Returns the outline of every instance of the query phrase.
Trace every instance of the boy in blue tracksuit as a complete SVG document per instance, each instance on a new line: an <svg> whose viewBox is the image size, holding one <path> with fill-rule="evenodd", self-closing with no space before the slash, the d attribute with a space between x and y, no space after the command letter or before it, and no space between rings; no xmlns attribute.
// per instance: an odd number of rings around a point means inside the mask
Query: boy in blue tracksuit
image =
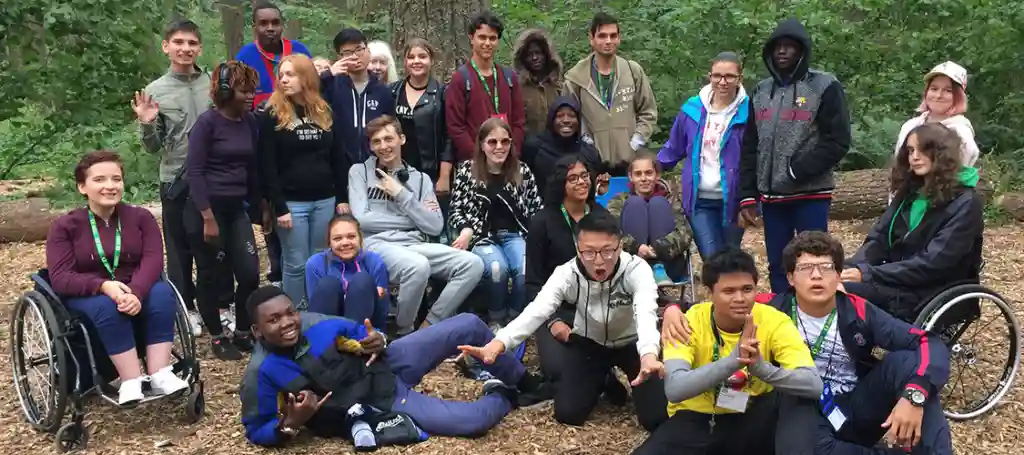
<svg viewBox="0 0 1024 455"><path fill-rule="evenodd" d="M842 245L825 232L807 231L797 235L785 248L782 259L791 290L770 298L769 304L791 316L809 347L825 386L819 403L821 412L817 424L815 453L819 455L917 454L922 455L952 455L951 433L938 397L949 376L949 353L941 339L894 317L860 297L837 290L844 257ZM883 359L878 361L871 351L877 347L887 351ZM885 447L876 446L880 439ZM806 422L790 422L795 426Z"/></svg>
<svg viewBox="0 0 1024 455"><path fill-rule="evenodd" d="M543 386L538 378L526 372L525 367L512 356L503 353L493 364L485 366L497 379L486 382L482 398L472 402L452 402L413 391L422 378L445 359L457 353L459 345L485 345L494 336L483 321L471 314L461 314L387 344L383 336L367 320L362 323L308 312L299 313L284 292L275 286L264 286L251 294L246 306L253 314L253 332L259 342L248 365L241 383L242 421L247 439L254 444L265 446L283 445L304 427L323 437L339 436L354 439L359 448L372 448L372 444L357 434L352 409L368 410L358 418L370 420L375 416L394 416L369 429L377 435L398 420L410 419L416 428L406 442L421 440L422 433L452 436L473 436L483 434L498 423L513 407Z"/></svg>
<svg viewBox="0 0 1024 455"><path fill-rule="evenodd" d="M342 142L350 163L361 163L371 156L368 138L365 132L366 124L383 115L395 116L395 103L390 90L386 84L368 71L370 56L365 35L357 29L348 28L340 31L334 38L333 45L340 58L332 67L330 71L321 74L322 92L333 111L336 132L335 139Z"/></svg>
<svg viewBox="0 0 1024 455"><path fill-rule="evenodd" d="M253 103L254 110L272 95L277 78L276 73L277 66L284 57L293 54L301 54L311 57L310 53L303 43L295 40L290 40L282 37L284 20L280 9L272 3L261 1L254 6L253 13L253 30L256 38L254 42L247 44L241 48L235 58L256 70L259 76L259 81Z"/></svg>

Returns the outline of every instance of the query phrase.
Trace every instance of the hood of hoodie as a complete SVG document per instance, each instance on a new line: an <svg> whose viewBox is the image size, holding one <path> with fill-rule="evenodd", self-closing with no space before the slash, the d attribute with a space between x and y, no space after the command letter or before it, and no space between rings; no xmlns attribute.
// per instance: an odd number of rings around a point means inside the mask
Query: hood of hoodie
<svg viewBox="0 0 1024 455"><path fill-rule="evenodd" d="M535 84L559 84L563 70L563 63L557 53L552 39L542 29L526 29L518 36L514 46L513 65L520 80ZM542 78L538 79L526 68L523 62L528 46L532 42L538 42L546 54L549 62L548 72Z"/></svg>
<svg viewBox="0 0 1024 455"><path fill-rule="evenodd" d="M743 85L740 85L736 98L732 102L724 111L728 113L731 117L738 109L741 104L747 100L747 93ZM700 91L698 95L705 109L710 112L712 111L712 102L713 89L711 84L706 84Z"/></svg>
<svg viewBox="0 0 1024 455"><path fill-rule="evenodd" d="M794 69L789 80L800 80L807 74L812 56L812 44L811 39L803 24L798 20L794 18L790 18L779 23L765 44L763 50L763 59L767 68L777 83L782 84L783 82L782 76L774 66L772 59L772 52L776 41L782 38L790 38L800 43L803 48L803 52Z"/></svg>
<svg viewBox="0 0 1024 455"><path fill-rule="evenodd" d="M580 137L580 126L577 127L577 132L572 136L568 138L564 138L557 133L554 123L558 110L564 107L568 107L572 109L582 123L581 110L579 103L574 96L559 96L553 104L549 107L546 126L548 131L556 142L570 143L573 144L578 142Z"/></svg>

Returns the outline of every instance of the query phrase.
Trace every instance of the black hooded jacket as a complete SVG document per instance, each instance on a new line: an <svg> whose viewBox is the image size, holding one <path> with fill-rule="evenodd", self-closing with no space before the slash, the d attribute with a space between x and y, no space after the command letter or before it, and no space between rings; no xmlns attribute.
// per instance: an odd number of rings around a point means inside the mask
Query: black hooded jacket
<svg viewBox="0 0 1024 455"><path fill-rule="evenodd" d="M569 137L562 137L556 132L554 123L557 111L563 107L568 107L575 111L579 118L580 112L580 106L573 96L561 96L549 107L547 119L547 130L527 140L522 151L522 157L534 174L540 194L546 194L546 185L555 164L561 157L574 154L580 155L582 160L587 166L594 182L598 174L605 172L604 165L597 150L594 145L582 140L580 136L579 127L574 135Z"/></svg>
<svg viewBox="0 0 1024 455"><path fill-rule="evenodd" d="M831 74L809 69L812 53L812 41L804 26L797 19L789 19L780 23L765 44L763 51L763 60L772 77L762 80L750 94L750 112L754 117L753 126L745 129L740 164L740 197L744 206L753 203L759 195L768 201L811 195L828 195L834 188L833 169L848 152L851 141L850 117L844 91L840 82ZM801 44L802 52L791 74L785 75L775 68L772 57L776 42L783 38L790 38Z"/></svg>

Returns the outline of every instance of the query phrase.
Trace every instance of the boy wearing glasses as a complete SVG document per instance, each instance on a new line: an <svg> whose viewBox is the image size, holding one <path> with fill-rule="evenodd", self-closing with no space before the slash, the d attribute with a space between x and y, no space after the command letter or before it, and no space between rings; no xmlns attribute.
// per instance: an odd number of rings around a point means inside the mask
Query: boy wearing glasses
<svg viewBox="0 0 1024 455"><path fill-rule="evenodd" d="M521 344L558 310L564 300L576 308L561 378L556 387L554 399L555 418L559 422L572 425L584 425L606 386L607 371L613 366L621 368L631 380L632 396L639 422L647 431L652 431L666 419L666 402L663 383L664 366L659 360L660 341L657 326L656 286L652 270L644 259L622 251L620 245L622 235L618 220L606 211L593 211L578 221L577 256L556 268L535 298L518 317L497 333L492 341L483 347L462 347L463 351L487 363L492 362L498 355Z"/></svg>
<svg viewBox="0 0 1024 455"><path fill-rule="evenodd" d="M378 117L385 115L395 116L395 101L387 84L368 71L370 56L365 35L359 30L352 28L342 29L334 38L333 45L339 57L328 72L321 74L322 93L333 111L335 134L335 140L343 142L343 147L350 163L356 164L364 162L372 155L366 130L368 124Z"/></svg>
<svg viewBox="0 0 1024 455"><path fill-rule="evenodd" d="M783 250L782 259L791 290L771 298L770 305L790 316L811 352L819 375L825 384L820 398L815 453L820 455L917 454L952 455L951 434L938 397L949 376L949 354L945 345L939 338L894 317L860 297L842 292L838 271L842 269L844 257L842 245L826 233L809 231L798 234ZM887 352L881 361L871 354L876 346ZM880 441L886 448L877 448Z"/></svg>

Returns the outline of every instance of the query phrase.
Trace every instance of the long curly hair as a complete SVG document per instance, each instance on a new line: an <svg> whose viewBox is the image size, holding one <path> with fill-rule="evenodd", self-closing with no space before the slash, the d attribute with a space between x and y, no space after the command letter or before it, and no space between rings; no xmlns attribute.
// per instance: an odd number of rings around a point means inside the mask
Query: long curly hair
<svg viewBox="0 0 1024 455"><path fill-rule="evenodd" d="M312 60L304 54L292 54L283 58L277 67L278 71L275 77L280 78L280 72L285 63L290 63L298 76L302 91L293 97L286 94L280 88L279 84L275 85L275 89L268 102L268 107L277 119L276 130L293 129L296 118L296 103L304 108L306 117L321 129L328 132L331 128L333 121L331 109L321 95L320 88L320 79Z"/></svg>
<svg viewBox="0 0 1024 455"><path fill-rule="evenodd" d="M914 128L908 135L898 153L892 169L890 190L899 200L915 193L922 194L933 206L943 204L953 199L957 190L961 185L959 177L961 167L960 156L961 139L956 133L940 123L927 123ZM909 145L911 138L916 138L917 152L931 159L931 168L925 176L917 176L910 167L909 158L911 151Z"/></svg>

